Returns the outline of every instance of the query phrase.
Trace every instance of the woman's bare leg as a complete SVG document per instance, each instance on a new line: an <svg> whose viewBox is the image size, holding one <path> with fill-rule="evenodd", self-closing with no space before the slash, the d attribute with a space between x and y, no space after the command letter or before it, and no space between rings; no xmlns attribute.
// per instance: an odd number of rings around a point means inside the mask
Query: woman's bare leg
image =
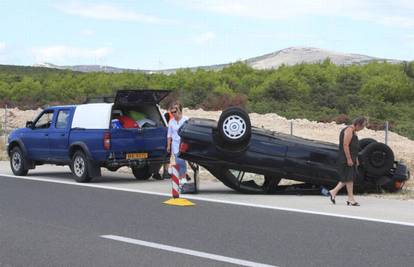
<svg viewBox="0 0 414 267"><path fill-rule="evenodd" d="M342 182L338 182L338 184L333 189L329 191L333 198L335 198L338 193L345 185L346 184Z"/></svg>
<svg viewBox="0 0 414 267"><path fill-rule="evenodd" d="M353 189L353 181L350 181L345 183L347 191L348 197L348 201L352 203L356 202L354 198Z"/></svg>

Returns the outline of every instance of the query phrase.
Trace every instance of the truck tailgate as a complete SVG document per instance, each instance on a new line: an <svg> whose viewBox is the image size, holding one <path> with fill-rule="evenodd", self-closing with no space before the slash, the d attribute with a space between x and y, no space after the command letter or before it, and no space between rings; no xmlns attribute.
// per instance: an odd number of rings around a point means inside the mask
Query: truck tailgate
<svg viewBox="0 0 414 267"><path fill-rule="evenodd" d="M126 159L127 153L141 153L140 155L146 154L148 158L153 158L162 157L166 156L167 134L167 127L147 127L149 128L133 129L111 129L111 147L110 151L114 153L116 159Z"/></svg>

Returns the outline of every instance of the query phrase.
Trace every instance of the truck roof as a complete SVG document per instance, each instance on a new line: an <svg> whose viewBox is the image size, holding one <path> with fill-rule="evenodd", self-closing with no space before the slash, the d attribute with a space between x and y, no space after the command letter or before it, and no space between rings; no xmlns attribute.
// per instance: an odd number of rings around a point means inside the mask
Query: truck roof
<svg viewBox="0 0 414 267"><path fill-rule="evenodd" d="M59 105L57 106L51 106L43 108L45 109L54 109L69 108L74 108L77 106L75 105Z"/></svg>

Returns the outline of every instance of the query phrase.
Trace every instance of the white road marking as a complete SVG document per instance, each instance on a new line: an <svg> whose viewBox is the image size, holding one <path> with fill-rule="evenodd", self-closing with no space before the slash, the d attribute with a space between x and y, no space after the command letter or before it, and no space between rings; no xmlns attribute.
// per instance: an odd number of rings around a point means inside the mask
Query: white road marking
<svg viewBox="0 0 414 267"><path fill-rule="evenodd" d="M125 237L114 235L103 235L100 237L104 238L137 245L154 248L156 249L168 251L176 253L184 254L207 259L223 262L229 263L242 266L257 267L278 267L274 265L269 265L255 262L233 258L220 255L214 254L193 250L177 247L156 243Z"/></svg>
<svg viewBox="0 0 414 267"><path fill-rule="evenodd" d="M226 204L250 207L285 211L301 213L307 214L318 215L350 219L391 224L407 226L414 227L414 223L410 222L390 220L370 218L368 217L356 216L332 213L314 211L291 208L282 207L248 203L224 200L220 200L197 196L187 195L185 197L186 199L197 200L216 203ZM39 177L32 177L24 176L26 177L4 174L0 173L0 177L1 176L20 179L54 183L71 185L103 189L137 193L144 194L162 196L171 197L171 193L163 193L148 191L133 189L121 188L109 186L105 186L96 184L90 184L80 183L69 181L62 181L49 178Z"/></svg>

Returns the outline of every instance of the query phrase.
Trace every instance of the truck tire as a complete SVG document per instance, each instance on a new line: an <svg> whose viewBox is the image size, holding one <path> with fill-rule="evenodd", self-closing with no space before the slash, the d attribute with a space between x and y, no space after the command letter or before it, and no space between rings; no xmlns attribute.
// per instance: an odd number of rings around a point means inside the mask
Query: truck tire
<svg viewBox="0 0 414 267"><path fill-rule="evenodd" d="M14 174L18 176L26 176L28 172L28 169L26 169L25 164L25 158L23 154L21 149L17 146L13 148L10 155L10 162L11 168Z"/></svg>
<svg viewBox="0 0 414 267"><path fill-rule="evenodd" d="M390 147L382 143L377 142L367 145L360 155L361 163L364 170L369 174L379 176L386 175L390 170L393 166L394 162L394 154Z"/></svg>
<svg viewBox="0 0 414 267"><path fill-rule="evenodd" d="M231 144L237 144L246 143L250 140L251 134L251 124L249 116L246 111L238 107L230 107L222 112L217 125L218 129L219 136L224 143Z"/></svg>
<svg viewBox="0 0 414 267"><path fill-rule="evenodd" d="M144 166L146 167L132 167L132 170L133 174L137 180L147 180L151 177L152 173L149 170L148 166Z"/></svg>
<svg viewBox="0 0 414 267"><path fill-rule="evenodd" d="M78 150L74 154L72 158L71 165L71 169L76 181L79 182L89 182L92 178L89 173L89 167L90 162L89 161L83 152Z"/></svg>

